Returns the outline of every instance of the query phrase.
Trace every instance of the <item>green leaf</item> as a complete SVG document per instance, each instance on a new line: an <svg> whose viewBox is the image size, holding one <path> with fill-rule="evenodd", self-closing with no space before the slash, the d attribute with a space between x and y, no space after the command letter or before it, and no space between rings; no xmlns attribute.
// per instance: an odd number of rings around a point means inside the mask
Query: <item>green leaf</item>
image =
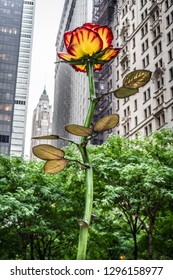
<svg viewBox="0 0 173 280"><path fill-rule="evenodd" d="M149 81L151 77L152 72L147 70L136 70L126 75L126 76L123 81L123 87L125 87L133 89L138 89L138 88L143 86L147 84Z"/></svg>
<svg viewBox="0 0 173 280"><path fill-rule="evenodd" d="M68 162L67 160L63 159L59 160L50 160L45 163L44 168L44 172L50 174L55 174L61 171L67 166Z"/></svg>
<svg viewBox="0 0 173 280"><path fill-rule="evenodd" d="M110 116L107 116L103 118L98 121L97 122L94 126L94 132L103 132L110 129L114 128L119 122L119 115L115 114L114 114Z"/></svg>
<svg viewBox="0 0 173 280"><path fill-rule="evenodd" d="M48 140L55 140L61 138L57 135L46 135L44 136L35 136L31 138L33 139L43 140L41 139L45 140L43 139Z"/></svg>
<svg viewBox="0 0 173 280"><path fill-rule="evenodd" d="M63 159L61 158L63 158L65 153L61 150L56 148L53 146L45 144L40 144L42 145L38 145L34 147L33 148L33 154L37 157L44 160Z"/></svg>
<svg viewBox="0 0 173 280"><path fill-rule="evenodd" d="M137 89L122 87L114 91L114 95L116 98L120 98L119 99L128 97L137 93L138 91Z"/></svg>
<svg viewBox="0 0 173 280"><path fill-rule="evenodd" d="M70 124L66 126L65 127L66 131L67 131L72 134L79 136L88 136L92 135L93 131L91 128L89 128L75 124Z"/></svg>

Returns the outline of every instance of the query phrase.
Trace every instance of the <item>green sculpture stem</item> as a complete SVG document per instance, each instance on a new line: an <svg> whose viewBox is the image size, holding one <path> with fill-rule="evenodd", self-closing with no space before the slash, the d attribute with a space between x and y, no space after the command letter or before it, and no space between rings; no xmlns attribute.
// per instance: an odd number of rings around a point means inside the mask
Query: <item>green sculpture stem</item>
<svg viewBox="0 0 173 280"><path fill-rule="evenodd" d="M91 220L92 211L93 205L93 169L90 163L89 157L87 149L87 144L86 137L82 137L81 139L81 143L78 147L81 153L83 160L84 164L88 165L90 167L89 168L85 170L85 179L86 189L85 208L84 213L83 220L80 221L80 226L79 239L77 256L77 260L85 260L86 258L86 254L88 238L88 233ZM87 71L89 83L90 101L90 102L86 118L84 125L86 127L90 127L94 113L94 112L96 105L96 98L94 80L93 71L93 67L92 63L88 63L87 67Z"/></svg>

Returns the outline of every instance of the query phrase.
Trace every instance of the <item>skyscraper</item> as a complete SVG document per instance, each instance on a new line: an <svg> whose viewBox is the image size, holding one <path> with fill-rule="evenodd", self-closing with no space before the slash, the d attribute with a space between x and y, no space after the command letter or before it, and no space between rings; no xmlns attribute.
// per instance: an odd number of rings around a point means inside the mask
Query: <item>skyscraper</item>
<svg viewBox="0 0 173 280"><path fill-rule="evenodd" d="M19 52L20 38L22 17L23 5L23 0L16 0L10 1L4 0L0 0L0 63L0 125L0 152L5 154L9 154L10 152L11 139L14 104L15 92L16 88L17 70Z"/></svg>
<svg viewBox="0 0 173 280"><path fill-rule="evenodd" d="M55 71L55 80L54 103L53 132L64 137L70 137L74 139L76 137L71 136L65 131L64 127L69 123L83 124L87 111L89 94L88 89L88 81L87 77L85 73L75 72L72 67L63 63L57 63ZM56 49L60 52L65 51L64 46L64 40L63 36L65 31L74 29L88 21L91 21L92 15L92 0L65 0L64 8L63 10L60 24L56 42ZM58 57L56 61L59 61Z"/></svg>
<svg viewBox="0 0 173 280"><path fill-rule="evenodd" d="M33 113L32 128L32 136L49 135L52 133L52 107L49 103L49 98L46 89L44 89L42 94L41 95L38 103L36 108L35 108ZM31 148L34 146L41 144L52 144L52 141L48 140L41 140L33 139L32 142ZM39 160L33 154L31 150L30 159L34 159Z"/></svg>
<svg viewBox="0 0 173 280"><path fill-rule="evenodd" d="M121 52L114 61L106 64L101 71L96 74L96 90L98 95L115 89L122 86L123 80L126 75L134 70L141 69L151 70L152 76L148 84L139 89L139 93L129 98L117 99L112 95L108 95L97 107L96 112L95 119L102 117L106 114L117 113L120 117L119 125L113 131L126 137L136 137L140 133L148 135L153 131L166 127L173 128L173 0L143 0L139 1L131 0L111 0L107 1L99 0L93 0L93 21L101 24L105 24L110 26L114 35L113 46L121 48ZM56 70L55 91L55 115L57 122L55 124L55 132L61 132L66 124L70 122L82 124L83 120L81 116L84 116L87 109L87 81L85 85L83 78L83 74L76 73L66 64L57 64ZM70 29L74 24L76 15L73 10L77 11L74 5L79 1L74 1L68 6L70 2L66 0L66 5L62 19L57 39L57 51L63 51L64 46L63 41L63 35L66 29ZM101 143L106 139L105 135L100 135L92 143L97 144ZM84 114L79 114L82 108Z"/></svg>
<svg viewBox="0 0 173 280"><path fill-rule="evenodd" d="M18 62L17 77L16 90L15 94L14 111L12 129L11 145L10 150L10 154L13 155L24 156L25 140L25 135L27 115L28 96L29 92L30 72L31 60L32 50L33 32L34 22L35 4L35 0L30 1L24 1L23 7L22 20L20 39L19 56Z"/></svg>
<svg viewBox="0 0 173 280"><path fill-rule="evenodd" d="M14 0L0 0L0 61L1 59L0 68L0 152L6 154L23 155L25 132L27 101L29 81L31 53L34 10L34 1Z"/></svg>
<svg viewBox="0 0 173 280"><path fill-rule="evenodd" d="M115 11L116 7L116 1L114 0L106 0L108 1L100 0L94 0L93 3L93 22L97 24L110 26L109 27L111 28L113 24ZM112 87L112 75L113 77L112 69L113 61L108 62L110 63L105 64L101 70L102 71L96 72L95 73L95 80L96 94L98 98L101 95L106 92L109 92ZM93 120L93 124L94 123L99 120L99 119L112 114L113 110L113 108L112 95L109 95L105 97L97 104ZM92 140L92 144L102 144L105 140L107 136L107 134L111 132L110 131L106 131L102 133L100 133ZM113 33L113 29L112 27L112 31Z"/></svg>

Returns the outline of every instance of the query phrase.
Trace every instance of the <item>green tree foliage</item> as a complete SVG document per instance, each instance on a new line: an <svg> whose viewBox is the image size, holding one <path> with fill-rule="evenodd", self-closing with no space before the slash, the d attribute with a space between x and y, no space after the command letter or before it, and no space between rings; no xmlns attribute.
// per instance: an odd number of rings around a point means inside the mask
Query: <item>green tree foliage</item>
<svg viewBox="0 0 173 280"><path fill-rule="evenodd" d="M90 232L87 256L88 259L118 259L124 256L128 259L173 259L172 232L173 216L172 212L173 198L173 130L164 130L154 133L149 137L130 140L112 135L102 146L90 146L91 161L94 167L94 182L95 186L94 201L94 207ZM55 175L43 174L43 163L28 162L20 158L11 157L11 158L0 155L0 259L75 259L77 250L78 232L78 222L83 216L82 212L85 193L84 183L85 179L82 166L72 162L61 172ZM73 158L80 161L80 155L73 145L66 149L66 157Z"/></svg>
<svg viewBox="0 0 173 280"><path fill-rule="evenodd" d="M150 137L144 139L128 140L119 137L111 136L108 140L102 147L92 149L99 149L98 158L94 157L93 161L95 165L97 180L100 184L100 188L103 196L97 202L97 207L111 211L112 220L122 220L118 227L124 231L124 222L128 225L127 231L131 234L134 244L133 256L131 258L137 259L139 251L138 245L138 241L141 231L145 231L147 238L147 254L140 253L140 257L144 258L152 259L153 255L153 242L155 225L160 213L164 207L169 208L173 198L173 152L172 146L173 142L173 132L170 130L165 130L161 132L156 132ZM103 191L103 185L105 186Z"/></svg>
<svg viewBox="0 0 173 280"><path fill-rule="evenodd" d="M78 167L72 165L67 169L66 173L61 173L55 176L43 174L42 169L42 163L38 164L33 162L26 162L19 158L9 158L2 156L0 158L0 187L0 221L1 225L0 230L0 250L2 259L58 259L75 258L76 251L75 245L77 241L78 226L77 219L81 217L80 210L80 205L77 203L78 199L78 190L82 188L82 183L83 177L80 173Z"/></svg>

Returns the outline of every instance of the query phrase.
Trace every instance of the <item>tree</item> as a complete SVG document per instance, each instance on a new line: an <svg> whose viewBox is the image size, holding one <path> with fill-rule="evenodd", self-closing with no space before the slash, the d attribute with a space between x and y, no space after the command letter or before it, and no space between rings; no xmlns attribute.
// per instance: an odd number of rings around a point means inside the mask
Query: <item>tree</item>
<svg viewBox="0 0 173 280"><path fill-rule="evenodd" d="M116 218L124 220L128 225L129 231L133 237L134 243L134 259L138 259L138 253L137 236L141 230L145 230L148 238L148 258L152 260L153 250L153 233L157 217L164 205L168 205L173 196L173 176L172 159L173 153L172 148L173 138L173 134L172 130L163 130L165 131L155 133L149 138L134 140L126 140L122 138L113 136L109 138L107 142L101 147L99 149L95 148L98 152L97 159L93 158L95 169L100 182L105 185L103 192L104 199L101 199L102 207L106 206L108 210L112 209L112 215ZM97 204L100 205L100 200Z"/></svg>

